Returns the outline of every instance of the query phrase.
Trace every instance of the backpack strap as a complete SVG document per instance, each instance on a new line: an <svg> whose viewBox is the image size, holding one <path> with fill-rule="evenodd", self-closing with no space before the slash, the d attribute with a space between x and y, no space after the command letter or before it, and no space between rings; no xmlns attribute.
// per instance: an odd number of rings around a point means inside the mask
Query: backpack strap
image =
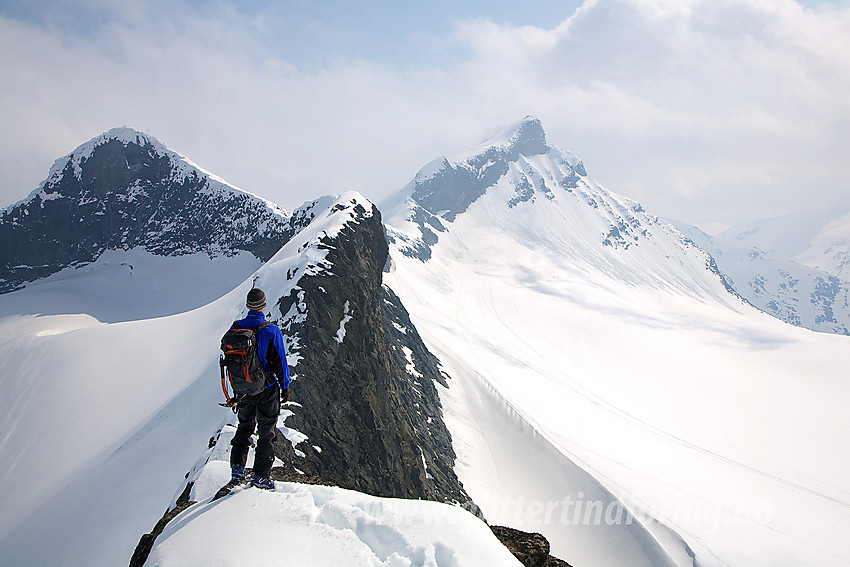
<svg viewBox="0 0 850 567"><path fill-rule="evenodd" d="M259 345L259 334L260 330L272 324L272 323L268 321L264 321L252 329ZM277 382L277 378L271 370L265 366L268 365L268 361L266 361L266 365L263 365L263 368L268 376L266 377L271 376L273 379L266 385L266 389ZM265 353L263 353L263 358L265 358Z"/></svg>
<svg viewBox="0 0 850 567"><path fill-rule="evenodd" d="M268 321L264 321L257 326L252 329L255 333L257 333L263 328L269 325L273 324L274 323ZM231 324L231 329L242 329L242 328L238 326L239 321L234 321L232 325Z"/></svg>

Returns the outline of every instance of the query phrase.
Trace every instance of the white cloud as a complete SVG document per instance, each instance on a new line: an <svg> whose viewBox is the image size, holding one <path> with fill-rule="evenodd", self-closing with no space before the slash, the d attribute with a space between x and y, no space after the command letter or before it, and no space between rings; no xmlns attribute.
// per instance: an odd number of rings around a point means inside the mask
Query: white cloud
<svg viewBox="0 0 850 567"><path fill-rule="evenodd" d="M644 201L662 213L700 221L738 218L776 212L800 205L800 197L826 201L845 193L850 165L845 157L850 98L846 96L850 78L850 9L811 12L788 0L608 0L587 3L571 18L548 33L547 41L526 41L527 30L478 22L467 23L458 31L477 55L467 65L488 86L479 89L478 96L494 98L490 105L510 107L510 100L525 100L546 124L551 140L581 155L595 175L611 188ZM506 89L491 88L500 80L510 86Z"/></svg>
<svg viewBox="0 0 850 567"><path fill-rule="evenodd" d="M0 185L4 204L22 197L45 176L51 161L104 130L122 124L142 129L233 183L290 207L318 195L356 188L375 200L408 181L420 166L440 154L464 151L495 129L531 113L543 119L551 142L583 157L591 174L611 189L643 201L649 210L695 222L739 220L801 206L801 198L825 201L847 191L847 131L850 124L850 7L806 10L790 0L589 0L569 19L549 29L510 26L480 19L459 23L451 36L417 42L422 51L409 66L325 55L323 67L299 68L287 54L294 49L278 16L244 15L225 5L200 12L170 5L168 19L161 16L162 5L144 4L130 15L102 14L103 24L86 33L69 33L66 27L44 27L0 17L0 61L6 73L0 104L15 111L0 115Z"/></svg>

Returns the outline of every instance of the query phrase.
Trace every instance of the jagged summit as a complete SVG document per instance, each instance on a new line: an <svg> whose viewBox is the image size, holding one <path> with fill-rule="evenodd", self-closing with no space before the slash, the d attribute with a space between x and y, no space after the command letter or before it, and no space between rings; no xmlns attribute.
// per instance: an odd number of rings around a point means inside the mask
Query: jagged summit
<svg viewBox="0 0 850 567"><path fill-rule="evenodd" d="M149 135L125 127L110 130L88 141L54 163L47 178L24 200L0 212L0 237L7 244L0 255L0 292L9 291L70 266L94 262L105 250L128 250L139 247L155 255L170 256L203 252L213 256L231 256L245 250L264 261L272 256L291 232L288 214L272 203L236 188L198 166Z"/></svg>
<svg viewBox="0 0 850 567"><path fill-rule="evenodd" d="M28 201L35 197L46 187L60 181L69 169L78 180L83 176L82 164L88 160L104 146L112 146L125 148L133 146L143 148L154 156L167 157L173 169L173 179L182 180L194 173L205 177L218 189L249 194L257 199L262 198L236 187L168 147L153 136L127 126L123 126L110 129L80 145L68 154L56 160L51 168L47 178L27 198L7 209ZM276 208L273 203L268 203L271 207Z"/></svg>
<svg viewBox="0 0 850 567"><path fill-rule="evenodd" d="M154 137L131 128L124 126L110 129L80 145L71 152L55 160L46 179L25 199L21 202L29 201L47 186L60 180L66 170L70 168L78 178L82 175L81 164L90 158L97 148L111 141L119 142L126 147L129 143L143 147L147 147L159 154L165 154L169 149Z"/></svg>
<svg viewBox="0 0 850 567"><path fill-rule="evenodd" d="M382 209L391 212L399 207L414 206L414 216L433 215L449 221L453 221L503 178L511 177L516 189L515 202L531 200L536 191L535 186L544 191L549 191L549 184L554 183L566 187L574 187L580 177L587 176L581 161L573 155L548 144L542 122L536 118L527 115L523 120L507 128L490 140L468 152L448 158L444 156L434 160L421 169L409 184L383 204ZM534 181L531 162L545 157L549 157L557 171L548 180Z"/></svg>
<svg viewBox="0 0 850 567"><path fill-rule="evenodd" d="M550 149L542 122L538 118L528 115L520 121L504 129L500 133L484 143L474 150L471 155L485 151L489 148L500 147L506 149L508 153L522 155L526 157L547 153Z"/></svg>

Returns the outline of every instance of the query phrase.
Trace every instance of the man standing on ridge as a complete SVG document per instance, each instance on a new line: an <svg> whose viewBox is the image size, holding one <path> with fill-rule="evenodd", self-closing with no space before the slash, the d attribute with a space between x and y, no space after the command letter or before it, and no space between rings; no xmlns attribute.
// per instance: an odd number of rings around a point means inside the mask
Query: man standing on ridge
<svg viewBox="0 0 850 567"><path fill-rule="evenodd" d="M255 330L257 338L257 352L266 374L266 385L262 391L254 395L241 398L237 405L238 428L231 442L231 483L241 482L245 477L245 470L251 437L256 427L259 439L256 447L251 485L265 489L274 489L274 482L269 478L274 459L273 440L282 403L288 402L290 379L282 334L278 327L265 321L266 296L262 290L255 288L247 293L246 306L249 311L247 317L234 323L233 328Z"/></svg>

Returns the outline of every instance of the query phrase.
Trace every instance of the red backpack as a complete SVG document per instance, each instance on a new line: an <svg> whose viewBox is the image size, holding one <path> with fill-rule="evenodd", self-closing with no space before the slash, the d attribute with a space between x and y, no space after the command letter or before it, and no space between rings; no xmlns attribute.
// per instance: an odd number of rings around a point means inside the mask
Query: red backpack
<svg viewBox="0 0 850 567"><path fill-rule="evenodd" d="M234 324L221 339L221 348L222 354L220 360L222 387L229 407L239 398L254 395L264 390L267 383L267 374L259 357L257 336L260 330L271 323L263 322L254 329L241 329ZM232 398L228 395L225 380L225 369L234 394Z"/></svg>

